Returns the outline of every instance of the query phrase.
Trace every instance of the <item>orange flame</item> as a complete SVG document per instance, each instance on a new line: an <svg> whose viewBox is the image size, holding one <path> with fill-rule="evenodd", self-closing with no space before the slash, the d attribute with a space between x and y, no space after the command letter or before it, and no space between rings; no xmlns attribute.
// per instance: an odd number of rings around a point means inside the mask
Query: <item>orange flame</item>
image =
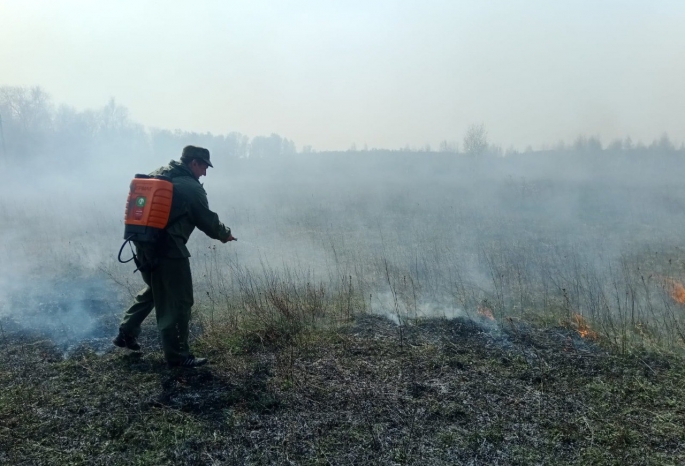
<svg viewBox="0 0 685 466"><path fill-rule="evenodd" d="M685 286L675 280L668 278L663 279L670 285L670 294L672 298L676 302L681 304L685 304Z"/></svg>
<svg viewBox="0 0 685 466"><path fill-rule="evenodd" d="M575 329L582 338L594 340L598 339L598 334L592 329L586 319L582 315L575 313L572 318L572 324Z"/></svg>
<svg viewBox="0 0 685 466"><path fill-rule="evenodd" d="M495 320L494 316L490 308L486 307L488 306L479 305L477 309L477 313L481 316L493 321Z"/></svg>

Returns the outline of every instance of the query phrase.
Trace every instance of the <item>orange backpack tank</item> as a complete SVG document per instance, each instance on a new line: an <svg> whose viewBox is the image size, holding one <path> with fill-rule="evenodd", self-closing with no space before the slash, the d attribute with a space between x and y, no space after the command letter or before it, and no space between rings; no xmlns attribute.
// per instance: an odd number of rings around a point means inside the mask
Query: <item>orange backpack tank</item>
<svg viewBox="0 0 685 466"><path fill-rule="evenodd" d="M163 176L151 176L136 174L130 186L125 213L125 226L124 239L139 242L156 242L166 227L169 219L173 196L173 185L170 178Z"/></svg>

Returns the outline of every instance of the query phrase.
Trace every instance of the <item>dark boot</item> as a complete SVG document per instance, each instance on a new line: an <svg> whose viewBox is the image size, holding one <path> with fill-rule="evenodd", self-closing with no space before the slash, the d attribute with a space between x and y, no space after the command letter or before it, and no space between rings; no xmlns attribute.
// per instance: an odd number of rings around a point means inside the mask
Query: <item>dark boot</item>
<svg viewBox="0 0 685 466"><path fill-rule="evenodd" d="M193 368L205 365L209 361L205 358L198 358L191 355L185 359L180 361L168 362L168 366L171 368L176 367Z"/></svg>
<svg viewBox="0 0 685 466"><path fill-rule="evenodd" d="M125 348L135 351L139 351L141 348L135 336L129 335L125 333L120 329L118 334L112 341L114 345L118 347Z"/></svg>

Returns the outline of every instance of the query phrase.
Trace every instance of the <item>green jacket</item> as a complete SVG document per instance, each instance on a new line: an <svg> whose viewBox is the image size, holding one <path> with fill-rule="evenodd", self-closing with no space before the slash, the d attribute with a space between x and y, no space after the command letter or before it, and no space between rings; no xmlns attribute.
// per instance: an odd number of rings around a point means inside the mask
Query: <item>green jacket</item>
<svg viewBox="0 0 685 466"><path fill-rule="evenodd" d="M180 162L172 160L167 166L159 168L149 175L163 175L171 178L174 188L172 206L167 229L166 245L162 249L164 257L171 258L187 258L191 255L185 245L196 226L212 239L225 240L231 236L231 230L220 222L218 215L209 209L206 191L187 166ZM145 249L149 246L137 243L137 247Z"/></svg>

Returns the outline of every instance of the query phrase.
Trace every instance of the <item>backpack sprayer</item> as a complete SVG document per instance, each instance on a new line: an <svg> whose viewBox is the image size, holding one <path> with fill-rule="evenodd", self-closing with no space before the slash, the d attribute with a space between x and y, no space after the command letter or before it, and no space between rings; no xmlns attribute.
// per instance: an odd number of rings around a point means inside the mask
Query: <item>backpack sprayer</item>
<svg viewBox="0 0 685 466"><path fill-rule="evenodd" d="M170 214L173 196L173 185L170 178L165 176L151 176L140 174L136 174L130 186L125 212L125 219L124 242L121 247L118 256L119 263L127 263L134 259L137 267L136 271L143 268L131 246L133 256L124 262L121 257L124 247L132 241L144 243L159 244L164 237Z"/></svg>

